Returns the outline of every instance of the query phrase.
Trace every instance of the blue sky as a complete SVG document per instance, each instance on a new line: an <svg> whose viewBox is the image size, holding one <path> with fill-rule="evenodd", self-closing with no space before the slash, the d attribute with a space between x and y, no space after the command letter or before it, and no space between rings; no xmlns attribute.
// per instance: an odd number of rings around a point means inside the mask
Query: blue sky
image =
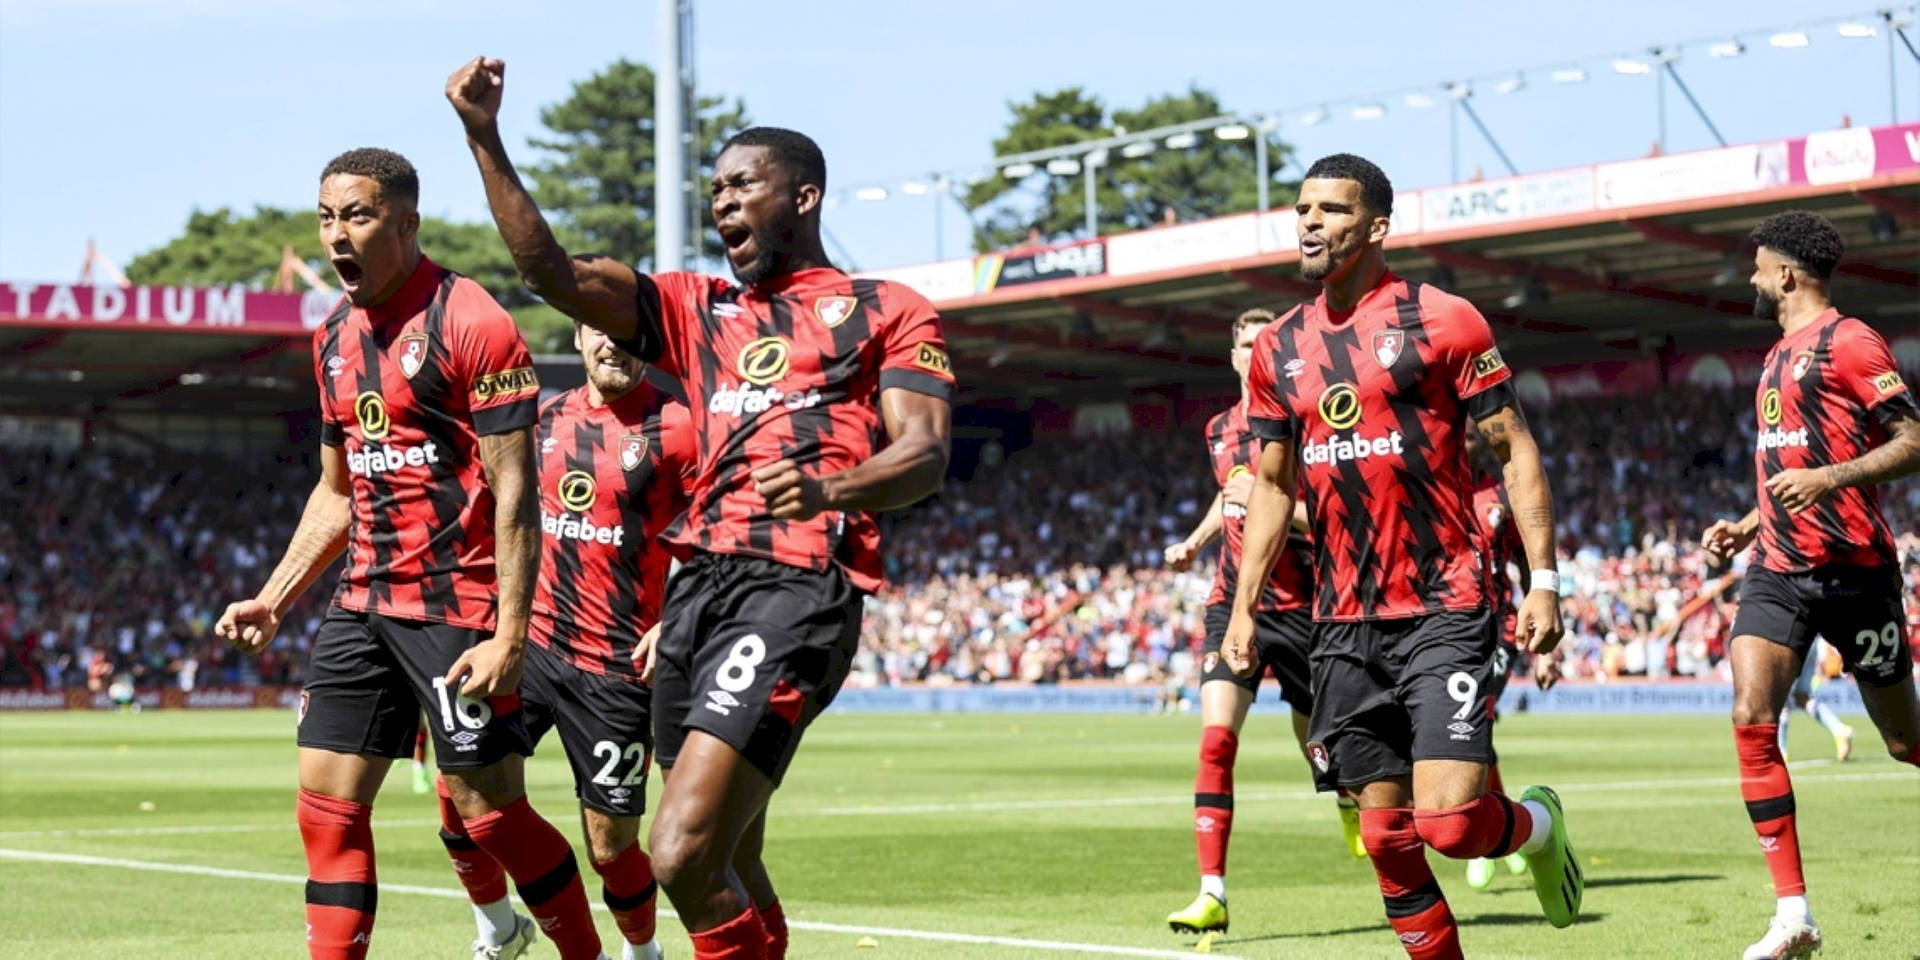
<svg viewBox="0 0 1920 960"><path fill-rule="evenodd" d="M1194 83L1217 91L1232 109L1296 108L1282 114L1282 135L1307 156L1348 149L1377 159L1401 187L1448 182L1447 111L1410 109L1394 97L1385 120L1301 123L1307 106L1446 81L1582 60L1593 78L1578 86L1555 86L1543 70L1527 74L1527 88L1504 96L1479 83L1475 106L1522 172L1645 154L1657 134L1654 78L1613 75L1605 58L1656 44L1740 34L1749 51L1737 60L1711 60L1701 44L1686 50L1678 69L1731 143L1890 118L1886 39L1847 40L1822 27L1805 50L1770 49L1764 30L1871 10L1875 3L1613 1L1605 4L1503 3L1054 2L695 1L697 78L702 92L744 98L753 120L803 129L822 143L835 187L904 181L931 170L979 167L1008 116L1006 104L1039 90L1081 84L1111 104L1129 105ZM619 56L651 62L657 47L651 2L283 2L228 0L0 0L0 279L71 280L90 237L121 263L177 234L193 208L310 205L318 169L337 151L362 144L395 147L422 169L424 212L464 219L485 218L484 199L454 117L440 94L446 74L475 53L509 62L504 131L522 159L541 104L564 98L570 84ZM861 267L875 268L935 258L934 197L906 195L883 202L843 204L828 215L828 227ZM1710 135L1669 85L1669 151L1713 146ZM1920 72L1903 48L1897 66L1901 120L1920 120ZM1462 167L1499 174L1500 162L1462 122ZM967 250L966 224L950 206L940 242L949 257Z"/></svg>

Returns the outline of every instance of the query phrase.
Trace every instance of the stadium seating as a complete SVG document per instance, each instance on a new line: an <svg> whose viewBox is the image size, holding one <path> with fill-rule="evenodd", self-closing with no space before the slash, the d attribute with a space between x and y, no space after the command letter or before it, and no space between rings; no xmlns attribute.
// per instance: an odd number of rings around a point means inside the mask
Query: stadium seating
<svg viewBox="0 0 1920 960"><path fill-rule="evenodd" d="M911 510L884 518L890 587L870 600L856 672L857 683L1115 680L1139 683L1188 678L1202 634L1201 615L1215 566L1211 553L1184 574L1165 569L1159 551L1193 527L1213 494L1197 429L1096 438L1046 437ZM232 655L208 634L224 603L255 590L282 552L316 472L304 456L177 456L117 449L76 453L16 452L8 458L0 511L13 520L0 526L0 686L83 687L94 652L103 651L142 687L298 682L334 571L293 609L273 649L257 660ZM1734 589L1692 610L1683 606L1719 574L1708 570L1693 539L1712 517L1737 515L1752 503L1752 420L1748 393L1675 389L1635 396L1568 400L1531 414L1545 450L1559 513L1567 638L1559 655L1570 678L1721 676ZM1882 502L1901 541L1912 621L1920 616L1920 482L1909 480L1885 489Z"/></svg>

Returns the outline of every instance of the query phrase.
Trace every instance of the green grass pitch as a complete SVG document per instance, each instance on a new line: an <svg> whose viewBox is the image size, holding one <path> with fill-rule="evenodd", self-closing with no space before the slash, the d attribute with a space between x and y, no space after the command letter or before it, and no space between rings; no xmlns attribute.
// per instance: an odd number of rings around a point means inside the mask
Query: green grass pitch
<svg viewBox="0 0 1920 960"><path fill-rule="evenodd" d="M1199 724L1196 717L829 714L811 731L770 818L769 863L792 922L794 958L1190 956L1197 940L1169 933L1162 918L1195 894L1190 798ZM9 714L0 723L0 956L42 959L109 957L301 958L303 858L292 820L294 715L284 712ZM1466 952L1477 957L1732 957L1763 932L1773 904L1768 875L1739 797L1728 721L1717 717L1519 715L1502 720L1498 736L1510 789L1539 781L1559 788L1589 881L1582 921L1567 931L1548 928L1525 878L1502 875L1486 893L1467 888L1461 865L1431 857L1462 925ZM1344 852L1332 799L1313 795L1282 716L1254 715L1242 737L1229 879L1233 931L1208 945L1215 956L1400 958L1368 865ZM1864 717L1848 717L1860 734L1854 761L1833 766L1831 743L1812 721L1796 717L1792 754L1810 896L1831 957L1920 956L1920 772L1889 761ZM381 905L372 957L463 959L472 924L435 833L434 798L412 795L401 763L375 809ZM572 837L578 833L568 770L552 737L528 767L533 803ZM661 940L675 958L691 953L676 922L662 916ZM606 943L619 946L610 917L597 913ZM599 902L597 877L587 874L590 900ZM545 942L531 956L557 956Z"/></svg>

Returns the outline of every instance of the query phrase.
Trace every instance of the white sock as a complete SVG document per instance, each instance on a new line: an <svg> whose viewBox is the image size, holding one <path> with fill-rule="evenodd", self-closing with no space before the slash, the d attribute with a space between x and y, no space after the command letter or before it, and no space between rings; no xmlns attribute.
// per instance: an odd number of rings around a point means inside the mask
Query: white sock
<svg viewBox="0 0 1920 960"><path fill-rule="evenodd" d="M1201 875L1200 892L1204 894L1209 894L1224 903L1226 899L1226 890L1223 876L1214 875Z"/></svg>
<svg viewBox="0 0 1920 960"><path fill-rule="evenodd" d="M1838 737L1848 732L1848 728L1832 710L1822 701L1818 699L1811 699L1807 706L1808 710L1818 722L1833 736Z"/></svg>
<svg viewBox="0 0 1920 960"><path fill-rule="evenodd" d="M513 935L516 928L516 922L509 898L504 897L489 904L472 904L478 932L478 939L488 944L497 946L506 943Z"/></svg>
<svg viewBox="0 0 1920 960"><path fill-rule="evenodd" d="M1520 852L1524 854L1532 854L1543 848L1551 834L1552 821L1549 809L1541 801L1525 800L1519 803L1530 813L1532 820L1532 826L1529 836L1521 845Z"/></svg>
<svg viewBox="0 0 1920 960"><path fill-rule="evenodd" d="M1788 751L1788 734L1789 722L1792 712L1791 703L1782 709L1777 724L1778 728L1777 733L1778 747L1784 760Z"/></svg>
<svg viewBox="0 0 1920 960"><path fill-rule="evenodd" d="M1805 894L1796 896L1781 897L1777 899L1776 916L1781 919L1804 920L1811 920L1810 906Z"/></svg>
<svg viewBox="0 0 1920 960"><path fill-rule="evenodd" d="M622 960L651 960L652 953L649 949L651 943L643 945L636 945L630 942L626 942L623 947Z"/></svg>

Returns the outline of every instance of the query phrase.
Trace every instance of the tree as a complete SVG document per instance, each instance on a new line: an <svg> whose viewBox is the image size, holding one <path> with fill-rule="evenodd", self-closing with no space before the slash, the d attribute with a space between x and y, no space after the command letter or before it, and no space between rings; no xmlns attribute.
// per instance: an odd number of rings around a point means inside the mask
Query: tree
<svg viewBox="0 0 1920 960"><path fill-rule="evenodd" d="M269 283L278 269L284 248L289 246L325 279L331 278L319 236L316 213L259 206L251 215L238 217L228 208L190 214L184 234L135 258L124 271L136 285L222 286L236 283L257 289ZM522 283L505 245L491 224L453 222L434 217L422 217L420 247L437 262L476 281L520 320L529 345L538 353L571 350L572 322L531 295Z"/></svg>
<svg viewBox="0 0 1920 960"><path fill-rule="evenodd" d="M549 154L546 160L528 169L536 201L572 249L602 253L629 263L651 263L654 247L655 175L654 130L654 73L649 66L621 59L576 85L567 100L541 108L540 119L551 135L529 138L530 145ZM694 111L699 120L699 169L696 183L706 183L723 142L749 124L739 100L728 106L722 98L702 97ZM718 257L722 249L711 231L702 231L702 246L708 255Z"/></svg>
<svg viewBox="0 0 1920 960"><path fill-rule="evenodd" d="M1192 149L1170 149L1159 143L1152 152L1130 159L1113 150L1095 171L1098 222L1102 234L1142 229L1163 222L1169 210L1182 221L1253 210L1257 203L1258 173L1252 141L1223 141L1202 130ZM1053 93L1037 93L1030 102L1008 104L1013 115L1005 132L993 142L996 157L1087 142L1136 131L1211 118L1228 113L1215 94L1194 86L1184 93L1156 96L1137 109L1107 111L1100 101L1075 86ZM1048 243L1085 235L1084 172L1061 175L1042 170L1018 180L997 173L969 188L965 203L976 212L975 244L982 251L1025 245L1034 230ZM1289 203L1298 185L1282 182L1277 174L1290 149L1274 135L1267 134L1272 204Z"/></svg>
<svg viewBox="0 0 1920 960"><path fill-rule="evenodd" d="M329 277L315 213L260 206L250 215L237 218L229 208L191 213L183 235L137 257L125 268L129 280L138 284L201 286L240 284L256 288L266 285L278 269L284 248L290 246L324 278ZM504 243L490 225L452 222L423 216L420 231L420 247L438 263L472 278L507 306L516 306L533 301L522 285Z"/></svg>

